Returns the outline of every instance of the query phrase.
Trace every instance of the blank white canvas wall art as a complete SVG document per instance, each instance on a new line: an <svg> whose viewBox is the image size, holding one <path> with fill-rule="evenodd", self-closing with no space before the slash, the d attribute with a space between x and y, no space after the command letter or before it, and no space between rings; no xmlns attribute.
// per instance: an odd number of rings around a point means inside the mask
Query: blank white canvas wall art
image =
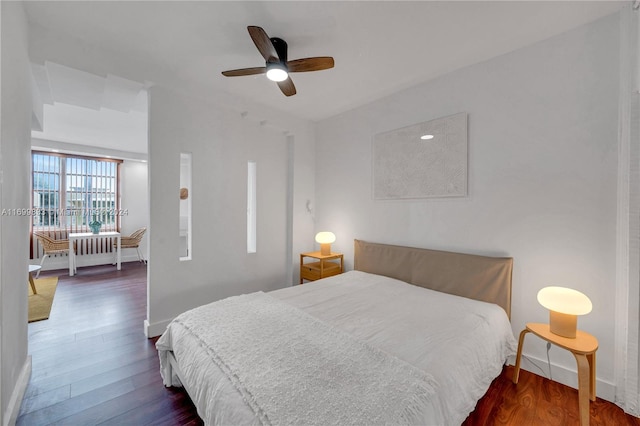
<svg viewBox="0 0 640 426"><path fill-rule="evenodd" d="M467 196L467 113L459 113L376 135L373 140L373 199L406 199ZM424 135L433 135L433 139L427 140L420 139Z"/></svg>

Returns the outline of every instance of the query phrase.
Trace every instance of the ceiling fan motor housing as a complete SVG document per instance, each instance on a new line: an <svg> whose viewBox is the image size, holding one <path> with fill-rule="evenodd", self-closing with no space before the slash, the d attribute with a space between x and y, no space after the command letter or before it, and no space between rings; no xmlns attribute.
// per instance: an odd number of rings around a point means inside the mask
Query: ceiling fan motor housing
<svg viewBox="0 0 640 426"><path fill-rule="evenodd" d="M276 37L270 38L270 39L274 47L279 58L279 63L283 64L286 68L287 60L287 53L288 47L286 42L282 39Z"/></svg>

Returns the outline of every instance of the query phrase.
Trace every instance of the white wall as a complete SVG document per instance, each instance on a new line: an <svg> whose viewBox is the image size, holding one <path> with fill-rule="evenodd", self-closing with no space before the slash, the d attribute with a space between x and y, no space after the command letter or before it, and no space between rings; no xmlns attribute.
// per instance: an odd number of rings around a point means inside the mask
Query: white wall
<svg viewBox="0 0 640 426"><path fill-rule="evenodd" d="M148 168L147 163L136 161L125 160L121 165L121 209L126 210L128 214L121 216L121 229L122 235L128 235L140 228L149 226L149 207L148 184ZM134 249L125 249L122 253L122 261L134 261L138 260ZM143 238L141 242L140 249L144 257L148 259L148 232Z"/></svg>
<svg viewBox="0 0 640 426"><path fill-rule="evenodd" d="M211 96L212 101L204 100L155 85L149 92L149 125L150 239L150 250L147 331L149 336L160 334L171 319L188 309L232 295L261 290L266 291L290 285L297 279L297 272L291 281L283 279L282 271L297 266L297 254L313 247L313 224L304 207L307 199L313 199L313 131L309 123L248 103L243 103L244 111L232 101L228 103L218 96ZM246 254L247 160L253 160L251 144L258 142L253 135L263 121L264 130L282 141L294 139L293 166L293 229L292 254L285 265L278 265L279 274L271 274L261 265L264 260L269 260L268 243L258 235L258 254ZM179 169L181 152L192 153L192 186L189 196L192 200L193 234L191 260L179 262ZM285 220L279 217L272 220Z"/></svg>
<svg viewBox="0 0 640 426"><path fill-rule="evenodd" d="M32 114L31 76L27 48L28 42L26 17L20 2L0 2L1 26L1 47L0 168L0 209L29 208L30 133ZM0 220L0 407L0 425L10 424L17 416L23 394L30 376L30 359L27 355L27 289L26 285L29 250L29 222L26 216L9 216L1 215Z"/></svg>
<svg viewBox="0 0 640 426"><path fill-rule="evenodd" d="M598 395L611 399L613 395L616 193L619 17L614 15L567 33L489 61L460 70L317 124L316 157L316 180L317 230L331 230L338 236L333 250L344 252L348 269L352 267L354 238L373 241L490 255L506 255L514 257L512 321L515 336L527 322L548 322L548 312L535 301L538 290L547 285L565 285L585 292L593 302L593 312L579 319L579 327L596 335L600 343L597 359ZM371 186L371 142L375 134L460 112L469 113L469 195L463 198L404 201L373 201ZM551 349L551 362L558 366L553 378L576 386L575 361L565 350ZM529 336L523 354L536 359L546 372L545 343ZM539 374L540 370L525 362L525 367Z"/></svg>

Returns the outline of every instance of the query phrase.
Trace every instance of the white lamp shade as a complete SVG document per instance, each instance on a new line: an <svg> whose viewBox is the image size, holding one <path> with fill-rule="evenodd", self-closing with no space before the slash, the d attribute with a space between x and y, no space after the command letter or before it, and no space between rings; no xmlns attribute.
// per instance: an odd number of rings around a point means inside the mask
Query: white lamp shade
<svg viewBox="0 0 640 426"><path fill-rule="evenodd" d="M336 237L332 232L324 231L316 234L315 239L316 242L320 244L330 244L336 241Z"/></svg>
<svg viewBox="0 0 640 426"><path fill-rule="evenodd" d="M542 288L538 293L537 299L540 304L551 311L571 315L581 315L588 314L592 309L592 304L589 298L579 291L567 288L554 286Z"/></svg>

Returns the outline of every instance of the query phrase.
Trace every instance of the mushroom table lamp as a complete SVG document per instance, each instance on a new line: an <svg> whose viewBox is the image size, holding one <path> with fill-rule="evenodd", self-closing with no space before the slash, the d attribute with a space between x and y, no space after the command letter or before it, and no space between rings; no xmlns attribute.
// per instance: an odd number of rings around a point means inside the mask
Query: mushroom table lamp
<svg viewBox="0 0 640 426"><path fill-rule="evenodd" d="M331 254L331 243L335 242L336 238L332 232L328 232L324 231L326 232L321 232L317 233L315 238L316 242L320 244L321 249L320 251L322 256L327 256Z"/></svg>
<svg viewBox="0 0 640 426"><path fill-rule="evenodd" d="M592 311L592 304L589 298L579 291L562 287L550 286L542 289L538 292L537 299L542 306L550 310L550 331L555 334L568 338L576 338L577 324L577 316L587 314Z"/></svg>

